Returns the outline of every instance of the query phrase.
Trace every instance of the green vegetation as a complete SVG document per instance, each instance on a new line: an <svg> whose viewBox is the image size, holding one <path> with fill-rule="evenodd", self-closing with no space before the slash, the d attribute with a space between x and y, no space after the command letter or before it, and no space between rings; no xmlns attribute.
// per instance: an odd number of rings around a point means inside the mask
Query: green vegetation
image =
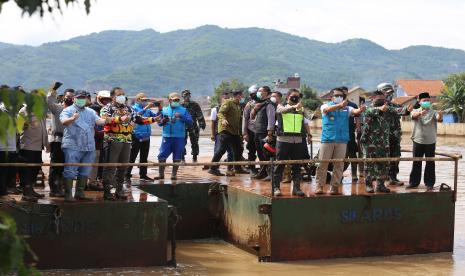
<svg viewBox="0 0 465 276"><path fill-rule="evenodd" d="M37 12L38 12L41 17L44 16L45 11L51 13L55 10L62 10L61 4L63 1L59 0L39 0L41 1L35 0L0 0L0 13L2 10L2 5L9 1L14 1L17 5L23 12L23 14L26 13L30 16ZM87 13L89 13L91 4L89 0L80 1L76 0L64 0L64 3L67 5L76 3L83 2Z"/></svg>
<svg viewBox="0 0 465 276"><path fill-rule="evenodd" d="M304 106L304 108L314 111L321 106L322 102L318 95L316 91L307 85L303 84L300 89L300 91L303 95L302 102Z"/></svg>
<svg viewBox="0 0 465 276"><path fill-rule="evenodd" d="M36 256L31 250L28 245L22 237L17 235L17 231L16 224L13 218L3 213L0 213L0 275L7 275L15 272L19 275L41 275L34 268L24 263L24 255L29 253L36 262L37 258Z"/></svg>
<svg viewBox="0 0 465 276"><path fill-rule="evenodd" d="M272 86L273 81L298 73L304 82L321 92L332 87L344 85L349 87L359 85L369 90L382 81L393 81L400 78L442 79L451 74L465 70L465 51L425 46L416 46L398 50L388 50L368 40L354 39L338 43L325 43L272 30L256 28L227 29L209 25L194 29L160 33L153 30L131 31L105 31L58 42L44 44L38 47L23 46L4 44L0 46L0 59L2 63L0 74L4 83L32 88L45 86L55 80L63 82L65 87L82 88L92 91L120 86L124 87L130 95L143 90L153 97L164 95L169 91L179 91L188 87L195 95L211 95L217 85L223 80L237 79L244 83L255 83Z"/></svg>
<svg viewBox="0 0 465 276"><path fill-rule="evenodd" d="M440 102L442 106L443 111L457 115L459 122L465 122L465 73L458 74L453 74L447 77L444 81L445 87L442 93L439 97Z"/></svg>
<svg viewBox="0 0 465 276"><path fill-rule="evenodd" d="M212 107L218 105L220 96L222 92L228 91L230 92L234 90L240 90L244 92L244 95L247 95L247 86L238 80L236 79L232 79L234 80L226 81L221 81L221 82L214 90L213 96L212 97L210 101Z"/></svg>

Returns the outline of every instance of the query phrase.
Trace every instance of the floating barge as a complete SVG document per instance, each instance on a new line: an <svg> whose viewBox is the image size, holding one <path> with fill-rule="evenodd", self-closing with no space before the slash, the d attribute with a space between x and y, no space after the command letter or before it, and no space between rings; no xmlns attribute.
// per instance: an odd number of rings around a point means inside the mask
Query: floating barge
<svg viewBox="0 0 465 276"><path fill-rule="evenodd" d="M38 268L95 268L119 266L147 266L166 265L175 261L171 257L175 244L172 239L193 239L219 237L257 256L259 261L284 261L344 257L385 256L389 255L452 252L454 243L455 189L428 192L423 188L408 191L403 186L391 188L391 194L366 194L364 185L359 183L346 184L341 187L341 196L314 195L315 183L302 182L302 189L307 197L290 196L290 184L282 184L283 197L271 197L271 183L250 179L249 175L238 175L231 177L219 177L210 175L199 167L181 167L177 182L166 180L149 184L133 183L128 201L104 202L100 192L86 192L87 196L95 198L94 202L74 203L65 203L60 199L41 199L38 204L18 202L1 204L0 209L16 218L19 233L29 236L28 242L39 258ZM172 220L175 209L180 220Z"/></svg>

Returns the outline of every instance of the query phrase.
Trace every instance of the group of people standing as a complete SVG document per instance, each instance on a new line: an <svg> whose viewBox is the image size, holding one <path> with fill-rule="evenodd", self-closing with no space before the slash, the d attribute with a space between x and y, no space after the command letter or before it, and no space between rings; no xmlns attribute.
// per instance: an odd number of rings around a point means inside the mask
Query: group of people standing
<svg viewBox="0 0 465 276"><path fill-rule="evenodd" d="M199 131L207 126L199 104L191 100L190 90L182 91L181 96L175 92L169 94L167 107L149 98L143 93L136 94L134 104L130 105L123 89L117 86L110 91L99 91L93 102L91 95L83 90L66 89L63 93L58 93L59 84L51 88L47 96L47 105L52 118L49 131L45 120L30 116L30 121L19 136L10 134L6 142L0 144L0 162L42 163L42 149L50 153L51 163L134 163L138 155L140 163L147 163L150 146L151 124L156 124L163 128L158 161L165 164L171 154L173 161L171 180L177 180L178 164L185 159L187 138L190 138L193 163L198 161L199 149ZM251 86L249 90L247 103L244 90L222 91L218 105L211 110L211 137L215 144L212 162L219 162L226 152L228 161L269 161L272 157L276 160L304 160L311 159L308 146L312 139L310 131L310 119L304 111L302 92L291 88L285 96L267 86ZM401 128L400 121L402 116L410 116L414 122L413 139L413 153L415 157L434 157L437 122L442 120L442 113L432 110L430 95L426 92L419 94L417 105L404 107L393 103L394 87L388 83L382 83L372 94L368 105L362 97L360 107L347 99L348 91L347 87L338 87L331 90L331 100L321 106L322 124L321 143L317 158L321 160L361 157L365 158L400 157ZM124 184L131 186L132 167L118 166L92 167L71 165L63 167L51 167L49 175L50 197L63 197L67 202L92 200L83 193L85 189L102 190L104 200L125 200ZM271 182L275 196L281 196L281 182L292 182L292 196L306 196L300 187L304 172L311 180L312 164L290 164L273 166L228 166L226 175L231 176L250 173L252 178ZM399 186L405 184L398 180L399 162L387 162L367 161L359 165L359 176L356 163L351 164L352 179L365 178L366 192L371 193L375 191L385 193L390 192L386 184ZM23 195L23 200L35 202L44 196L33 190L41 166L19 168L20 187L16 187L14 180L17 170L0 167L0 196L8 195L8 189L14 193L19 188ZM324 184L330 183L329 195L339 195L343 171L349 166L343 162L328 162L320 161L316 170L316 194L324 194ZM420 184L422 167L420 162L414 162L407 188L416 188ZM424 179L427 190L432 190L435 182L434 162L427 162ZM165 176L165 166L159 166L159 175L153 179L147 176L147 166L139 166L140 181L164 180ZM224 176L218 166L205 167L211 175ZM244 141L248 152L247 159L243 159ZM73 196L71 191L75 180L77 185ZM25 106L19 113L28 116ZM2 105L0 112L8 112Z"/></svg>

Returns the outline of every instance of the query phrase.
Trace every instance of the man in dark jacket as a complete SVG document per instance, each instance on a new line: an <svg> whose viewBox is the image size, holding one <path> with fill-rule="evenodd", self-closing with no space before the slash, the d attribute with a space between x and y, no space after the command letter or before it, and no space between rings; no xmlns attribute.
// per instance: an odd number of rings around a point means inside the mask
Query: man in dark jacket
<svg viewBox="0 0 465 276"><path fill-rule="evenodd" d="M150 146L151 128L151 124L145 125L136 125L133 131L132 144L130 158L129 162L134 163L140 151L139 163L147 163ZM135 104L131 107L137 114L143 117L157 117L161 120L161 111L155 112L150 109L156 105L151 101L150 101L144 93L138 93L135 98ZM142 165L139 169L139 175L141 181L153 181L153 179L147 176L147 167ZM127 170L126 176L126 180L127 186L130 182L131 175L132 169L132 165Z"/></svg>
<svg viewBox="0 0 465 276"><path fill-rule="evenodd" d="M188 136L191 143L191 150L192 158L193 162L197 162L197 157L199 153L199 142L198 144L199 136L199 128L205 131L206 125L205 121L200 105L196 102L191 100L191 92L188 90L183 90L182 93L183 101L182 106L187 109L192 118L193 124L186 128L186 145ZM187 150L185 148L183 158L184 160L187 153Z"/></svg>

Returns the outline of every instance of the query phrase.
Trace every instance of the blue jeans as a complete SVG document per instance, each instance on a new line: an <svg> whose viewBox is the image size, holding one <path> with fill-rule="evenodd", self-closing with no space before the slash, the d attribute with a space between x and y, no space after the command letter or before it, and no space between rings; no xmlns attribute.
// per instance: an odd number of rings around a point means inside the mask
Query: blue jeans
<svg viewBox="0 0 465 276"><path fill-rule="evenodd" d="M162 139L162 143L160 149L159 155L158 156L158 160L166 160L172 153L173 155L173 161L179 161L182 159L185 146L185 138L183 137L163 137Z"/></svg>
<svg viewBox="0 0 465 276"><path fill-rule="evenodd" d="M78 151L70 149L64 148L63 147L63 151L65 156L65 163L94 163L96 158L95 151ZM88 177L92 171L92 167L65 166L64 168L63 177L67 179L73 179L78 176L84 177Z"/></svg>

